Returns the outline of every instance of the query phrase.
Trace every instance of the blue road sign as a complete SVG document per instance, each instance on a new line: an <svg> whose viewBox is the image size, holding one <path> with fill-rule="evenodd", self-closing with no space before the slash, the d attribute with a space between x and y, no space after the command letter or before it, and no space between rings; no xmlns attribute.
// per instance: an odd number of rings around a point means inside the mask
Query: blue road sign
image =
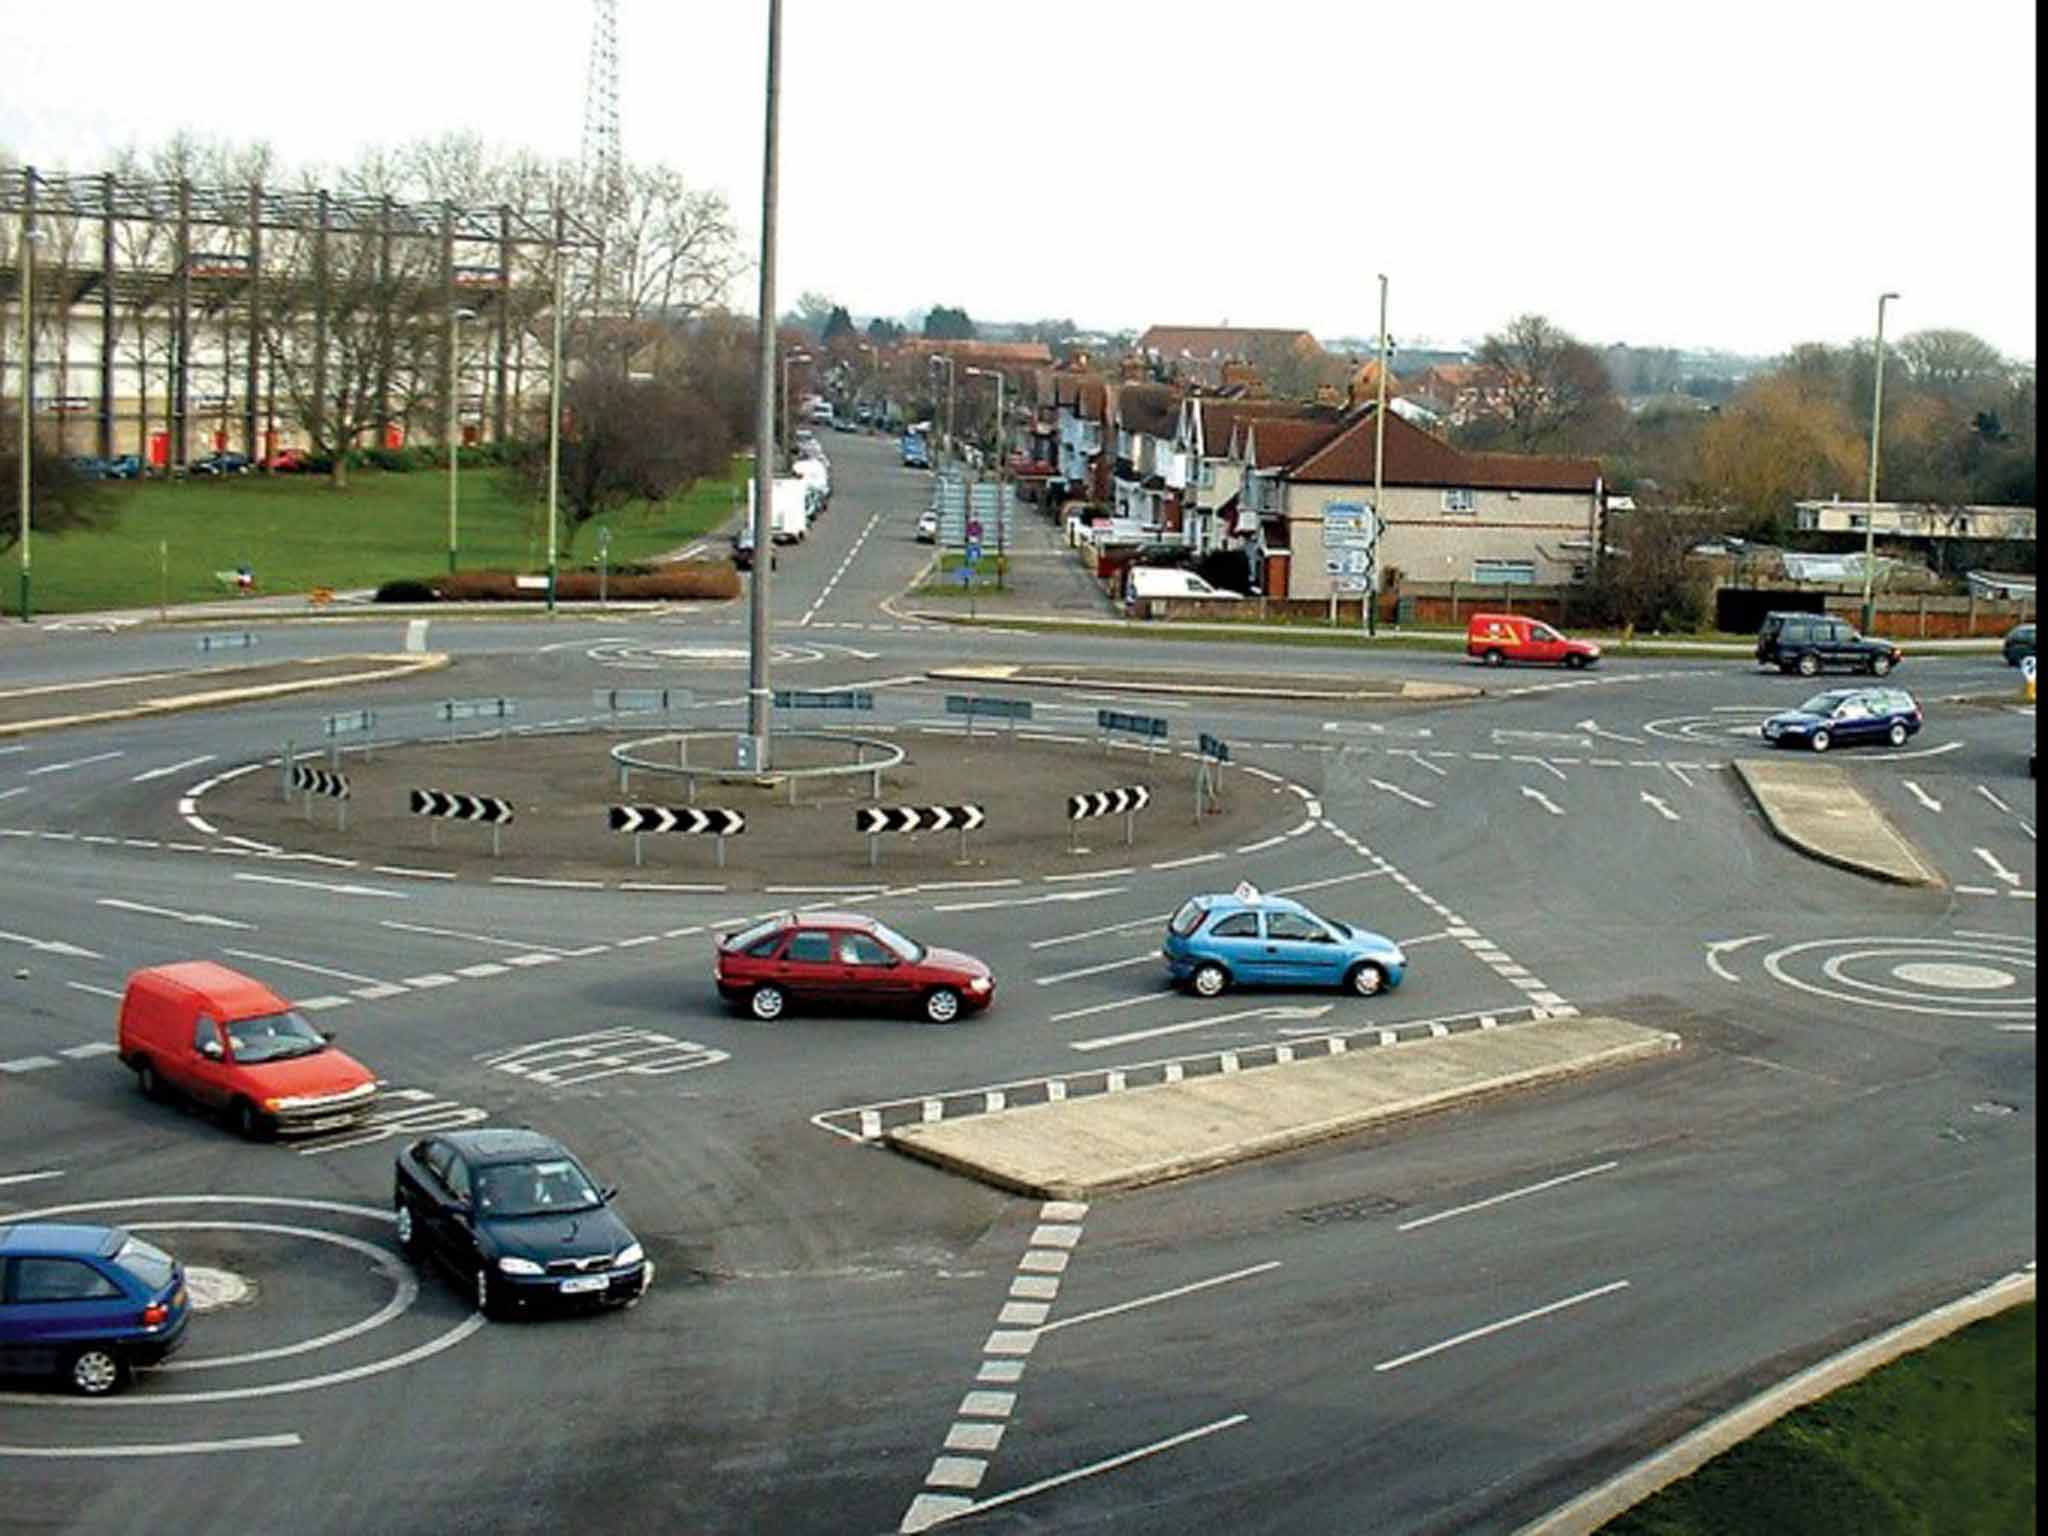
<svg viewBox="0 0 2048 1536"><path fill-rule="evenodd" d="M965 547L965 560L967 564L972 565L978 563L981 553L981 544L977 541L970 541Z"/></svg>

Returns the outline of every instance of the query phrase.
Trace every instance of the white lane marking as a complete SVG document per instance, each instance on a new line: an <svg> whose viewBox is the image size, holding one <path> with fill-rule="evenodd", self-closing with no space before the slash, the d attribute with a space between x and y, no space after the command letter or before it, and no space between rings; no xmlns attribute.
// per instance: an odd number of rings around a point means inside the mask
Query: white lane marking
<svg viewBox="0 0 2048 1536"><path fill-rule="evenodd" d="M406 893L373 887L350 884L339 884L237 871L234 878L238 880L315 890L342 895L406 900L412 898Z"/></svg>
<svg viewBox="0 0 2048 1536"><path fill-rule="evenodd" d="M1999 859L1987 848L1977 847L1972 850L1976 855L1990 870L1994 877L2013 887L2018 887L2021 878L2020 874L2005 867Z"/></svg>
<svg viewBox="0 0 2048 1536"><path fill-rule="evenodd" d="M95 996L118 1001L124 996L121 992L106 988L75 981L67 981L66 986Z"/></svg>
<svg viewBox="0 0 2048 1536"><path fill-rule="evenodd" d="M65 1170L46 1170L17 1174L0 1174L0 1186L12 1185L62 1177Z"/></svg>
<svg viewBox="0 0 2048 1536"><path fill-rule="evenodd" d="M454 872L423 869L404 866L376 865L371 868L375 873L412 878L447 880L453 880L458 877Z"/></svg>
<svg viewBox="0 0 2048 1536"><path fill-rule="evenodd" d="M126 755L122 750L112 750L83 758L44 765L27 771L24 777L31 777L60 772L109 760Z"/></svg>
<svg viewBox="0 0 2048 1536"><path fill-rule="evenodd" d="M2008 814L2012 814L2012 808L1997 795L1987 787L1980 784L1976 786L1976 792L1985 799L1997 809Z"/></svg>
<svg viewBox="0 0 2048 1536"><path fill-rule="evenodd" d="M1561 781L1567 780L1569 776L1553 764L1541 758L1525 755L1515 755L1510 760L1532 765L1552 774Z"/></svg>
<svg viewBox="0 0 2048 1536"><path fill-rule="evenodd" d="M1686 771L1686 765L1673 762L1668 762L1663 765L1684 783L1688 789L1696 787Z"/></svg>
<svg viewBox="0 0 2048 1536"><path fill-rule="evenodd" d="M1075 903L1124 893L1124 887L1109 887L1101 889L1054 892L1036 896L1010 899L994 899L971 902L934 904L932 911L942 913L968 912L1065 903Z"/></svg>
<svg viewBox="0 0 2048 1536"><path fill-rule="evenodd" d="M122 1445L32 1447L0 1445L0 1458L57 1459L106 1459L224 1453L257 1450L296 1448L304 1443L297 1432L268 1435L204 1441L135 1443Z"/></svg>
<svg viewBox="0 0 2048 1536"><path fill-rule="evenodd" d="M919 1495L898 1528L905 1533L925 1531L938 1524L1019 1501L1085 1478L1107 1472L1249 1422L1248 1414L1238 1413L1144 1446L1009 1491L991 1498L968 1503Z"/></svg>
<svg viewBox="0 0 2048 1536"><path fill-rule="evenodd" d="M96 1056L115 1053L119 1048L111 1041L92 1041L80 1045L59 1049L57 1054L69 1060L81 1060Z"/></svg>
<svg viewBox="0 0 2048 1536"><path fill-rule="evenodd" d="M1440 777L1448 777L1448 771L1435 763L1415 749L1388 749L1388 756L1402 756L1412 761L1416 766Z"/></svg>
<svg viewBox="0 0 2048 1536"><path fill-rule="evenodd" d="M0 792L0 800L14 797L28 792L28 786L17 786ZM29 835L24 833L11 835Z"/></svg>
<svg viewBox="0 0 2048 1536"><path fill-rule="evenodd" d="M385 985L379 978L264 953L224 947L222 953L232 956L371 986Z"/></svg>
<svg viewBox="0 0 2048 1536"><path fill-rule="evenodd" d="M1532 787L1525 785L1520 788L1523 795L1534 800L1552 816L1563 816L1562 809L1541 792L1536 790Z"/></svg>
<svg viewBox="0 0 2048 1536"><path fill-rule="evenodd" d="M1405 1232L1429 1226L1441 1221L1468 1214L1505 1202L1558 1187L1618 1167L1618 1161L1609 1161L1485 1199L1399 1224L1395 1230Z"/></svg>
<svg viewBox="0 0 2048 1536"><path fill-rule="evenodd" d="M95 952L57 940L41 940L0 930L0 941L23 944L39 952L63 955L78 958L99 960L104 957Z"/></svg>
<svg viewBox="0 0 2048 1536"><path fill-rule="evenodd" d="M1575 728L1590 735L1631 744L1642 744L1641 739L1603 730L1590 718L1576 723Z"/></svg>
<svg viewBox="0 0 2048 1536"><path fill-rule="evenodd" d="M1411 793L1400 787L1389 782L1374 778L1367 781L1374 787L1384 792L1395 796L1421 808L1434 808L1434 802Z"/></svg>
<svg viewBox="0 0 2048 1536"><path fill-rule="evenodd" d="M1664 799L1644 791L1640 793L1641 801L1649 805L1667 821L1676 822L1682 819L1669 805Z"/></svg>
<svg viewBox="0 0 2048 1536"><path fill-rule="evenodd" d="M1125 866L1105 870L1048 874L1042 877L1045 882L1050 883L1075 882L1087 880L1120 878L1135 873L1135 866Z"/></svg>
<svg viewBox="0 0 2048 1536"><path fill-rule="evenodd" d="M1220 852L1213 852L1166 861L1155 862L1149 866L1152 870L1159 871L1173 870L1222 860L1227 856Z"/></svg>
<svg viewBox="0 0 2048 1536"><path fill-rule="evenodd" d="M1262 1007L1123 1033L1112 1036L1069 1042L1070 1048L1077 1051L1090 1052L1121 1045L1144 1039L1208 1028L1250 1018L1316 1018L1330 1011L1334 1004L1304 1007Z"/></svg>
<svg viewBox="0 0 2048 1536"><path fill-rule="evenodd" d="M1767 932L1734 939L1709 942L1707 946L1707 964L1722 980L1739 984L1739 978L1721 964L1719 958L1720 952L1736 950L1770 937Z"/></svg>
<svg viewBox="0 0 2048 1536"><path fill-rule="evenodd" d="M1928 794L1917 782L1910 780L1901 780L1902 786L1925 808L1938 815L1942 810L1942 802Z"/></svg>
<svg viewBox="0 0 2048 1536"><path fill-rule="evenodd" d="M497 875L490 877L490 882L496 884L553 889L590 890L603 890L603 883L598 881L572 880Z"/></svg>
<svg viewBox="0 0 2048 1536"><path fill-rule="evenodd" d="M1274 1260L1260 1263L1239 1270L1087 1312L1073 1315L1040 1326L1035 1331L1041 1335L1172 1300L1256 1276L1282 1267L1282 1261Z"/></svg>
<svg viewBox="0 0 2048 1536"><path fill-rule="evenodd" d="M1385 876L1391 872L1391 868L1382 862L1380 867L1292 885L1272 888L1271 894L1292 896L1304 892Z"/></svg>
<svg viewBox="0 0 2048 1536"><path fill-rule="evenodd" d="M187 759L178 763L140 773L130 779L129 783L140 783L176 774L215 760L215 754L206 754Z"/></svg>
<svg viewBox="0 0 2048 1536"><path fill-rule="evenodd" d="M161 917L188 924L229 928L253 932L255 925L206 913L182 912L116 898L98 898L96 905L140 914Z"/></svg>
<svg viewBox="0 0 2048 1536"><path fill-rule="evenodd" d="M1034 978L1035 985L1046 986L1140 965L1161 963L1158 949L1152 949L1138 955L1060 973L1055 973Z"/></svg>
<svg viewBox="0 0 2048 1536"><path fill-rule="evenodd" d="M55 1057L37 1055L0 1062L0 1072L18 1074L55 1067L61 1065Z"/></svg>
<svg viewBox="0 0 2048 1536"><path fill-rule="evenodd" d="M1377 1364L1373 1368L1375 1372L1391 1371L1461 1345L1625 1289L1631 1284L1625 1278L1466 1332Z"/></svg>
<svg viewBox="0 0 2048 1536"><path fill-rule="evenodd" d="M844 576L884 513L879 511L872 516L816 599L798 622L798 628L809 626L814 616L828 599L840 580ZM873 653L855 652L874 660ZM847 647L834 647L838 649L852 649Z"/></svg>
<svg viewBox="0 0 2048 1536"><path fill-rule="evenodd" d="M1151 994L1121 998L1105 1003L1078 1008L1048 1016L1047 1023L1060 1023L1108 1012L1125 1011L1148 1004L1169 1001L1182 995L1175 991L1163 990Z"/></svg>
<svg viewBox="0 0 2048 1536"><path fill-rule="evenodd" d="M559 946L533 941L515 941L482 934L386 919L379 921L379 926L395 930L441 937L460 939L470 942L520 950L522 952L537 951L563 953Z"/></svg>

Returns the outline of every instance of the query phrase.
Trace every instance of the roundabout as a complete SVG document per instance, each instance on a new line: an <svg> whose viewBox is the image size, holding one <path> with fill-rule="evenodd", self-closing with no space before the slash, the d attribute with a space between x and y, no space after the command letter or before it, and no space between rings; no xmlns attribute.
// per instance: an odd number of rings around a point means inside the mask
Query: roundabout
<svg viewBox="0 0 2048 1536"><path fill-rule="evenodd" d="M1808 941L1773 950L1764 957L1765 970L1780 984L1842 1004L1977 1021L2009 1022L2033 1019L2036 1009L2033 948L2015 941L1869 936Z"/></svg>

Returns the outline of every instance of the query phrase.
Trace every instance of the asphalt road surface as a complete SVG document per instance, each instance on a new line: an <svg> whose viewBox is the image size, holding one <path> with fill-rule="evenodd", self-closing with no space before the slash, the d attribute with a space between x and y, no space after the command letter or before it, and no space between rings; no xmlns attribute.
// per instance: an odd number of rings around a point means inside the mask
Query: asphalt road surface
<svg viewBox="0 0 2048 1536"><path fill-rule="evenodd" d="M1012 660L1484 682L1483 700L1390 710L1293 701L1038 694L1038 726L1085 733L1102 704L1160 714L1301 791L1304 833L1191 864L1132 856L1063 880L990 868L800 897L597 881L553 887L233 841L207 820L214 784L318 739L325 713L374 707L384 737L434 735L440 699L515 696L520 730L591 725L596 688L688 688L690 722L731 729L745 688L745 609L431 624L451 669L400 684L0 740L0 1217L63 1211L135 1226L183 1257L253 1281L253 1300L197 1317L187 1351L116 1400L86 1404L26 1381L0 1395L0 1469L9 1531L156 1530L886 1532L948 1512L965 1531L1509 1531L1773 1379L2035 1257L2035 849L2032 711L1944 701L2012 691L1997 657L1913 658L1899 676L1930 716L1909 748L1837 755L1943 877L1934 889L1888 887L1810 862L1773 839L1726 765L1757 750L1756 722L1813 688L1732 660L1612 662L1590 674L1480 673L1455 657L962 631L882 610L931 556L911 535L927 486L878 438L833 436L835 505L772 576L779 686L865 685L912 751L947 750L941 663ZM1564 1008L1676 1030L1685 1047L1664 1060L1081 1208L1047 1210L903 1159L874 1144L883 1127L1217 1067L1225 1053L1340 1033L1528 1019ZM452 1278L398 1260L389 1217L394 1149L428 1128L527 1123L563 1138L609 1183L660 1269L652 1294L626 1314L484 1325ZM245 1145L209 1119L145 1101L111 1055L116 998L133 968L196 956L222 960L297 999L388 1083L376 1126L308 1143ZM714 934L797 898L857 905L996 967L995 1009L955 1028L812 1012L762 1026L720 1006L708 978ZM1186 895L1248 880L1392 935L1411 952L1408 983L1385 997L1234 993L1209 1004L1163 989L1155 953L1164 919ZM0 635L0 676L10 688L198 663L191 629L65 622ZM261 660L401 648L398 621L265 626Z"/></svg>

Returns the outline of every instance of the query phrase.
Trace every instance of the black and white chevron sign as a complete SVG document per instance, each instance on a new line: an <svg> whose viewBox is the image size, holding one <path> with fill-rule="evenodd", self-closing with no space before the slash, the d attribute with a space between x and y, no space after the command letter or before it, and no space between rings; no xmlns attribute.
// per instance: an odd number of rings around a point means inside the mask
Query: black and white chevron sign
<svg viewBox="0 0 2048 1536"><path fill-rule="evenodd" d="M743 833L746 828L746 815L740 811L717 808L672 807L648 805L613 805L608 808L609 827L613 832L642 833L674 833L725 836Z"/></svg>
<svg viewBox="0 0 2048 1536"><path fill-rule="evenodd" d="M496 797L430 789L412 789L410 793L410 809L413 814L463 821L480 822L496 825L508 824L514 820L513 806L507 801Z"/></svg>
<svg viewBox="0 0 2048 1536"><path fill-rule="evenodd" d="M292 783L296 790L344 800L349 798L349 786L346 777L338 772L303 766L293 766Z"/></svg>
<svg viewBox="0 0 2048 1536"><path fill-rule="evenodd" d="M1143 786L1127 786L1104 791L1070 795L1068 799L1068 816L1070 821L1134 812L1148 806L1151 797L1149 789Z"/></svg>
<svg viewBox="0 0 2048 1536"><path fill-rule="evenodd" d="M864 835L951 830L971 831L982 826L986 820L983 808L975 805L899 807L870 807L857 809L855 814L856 830Z"/></svg>

